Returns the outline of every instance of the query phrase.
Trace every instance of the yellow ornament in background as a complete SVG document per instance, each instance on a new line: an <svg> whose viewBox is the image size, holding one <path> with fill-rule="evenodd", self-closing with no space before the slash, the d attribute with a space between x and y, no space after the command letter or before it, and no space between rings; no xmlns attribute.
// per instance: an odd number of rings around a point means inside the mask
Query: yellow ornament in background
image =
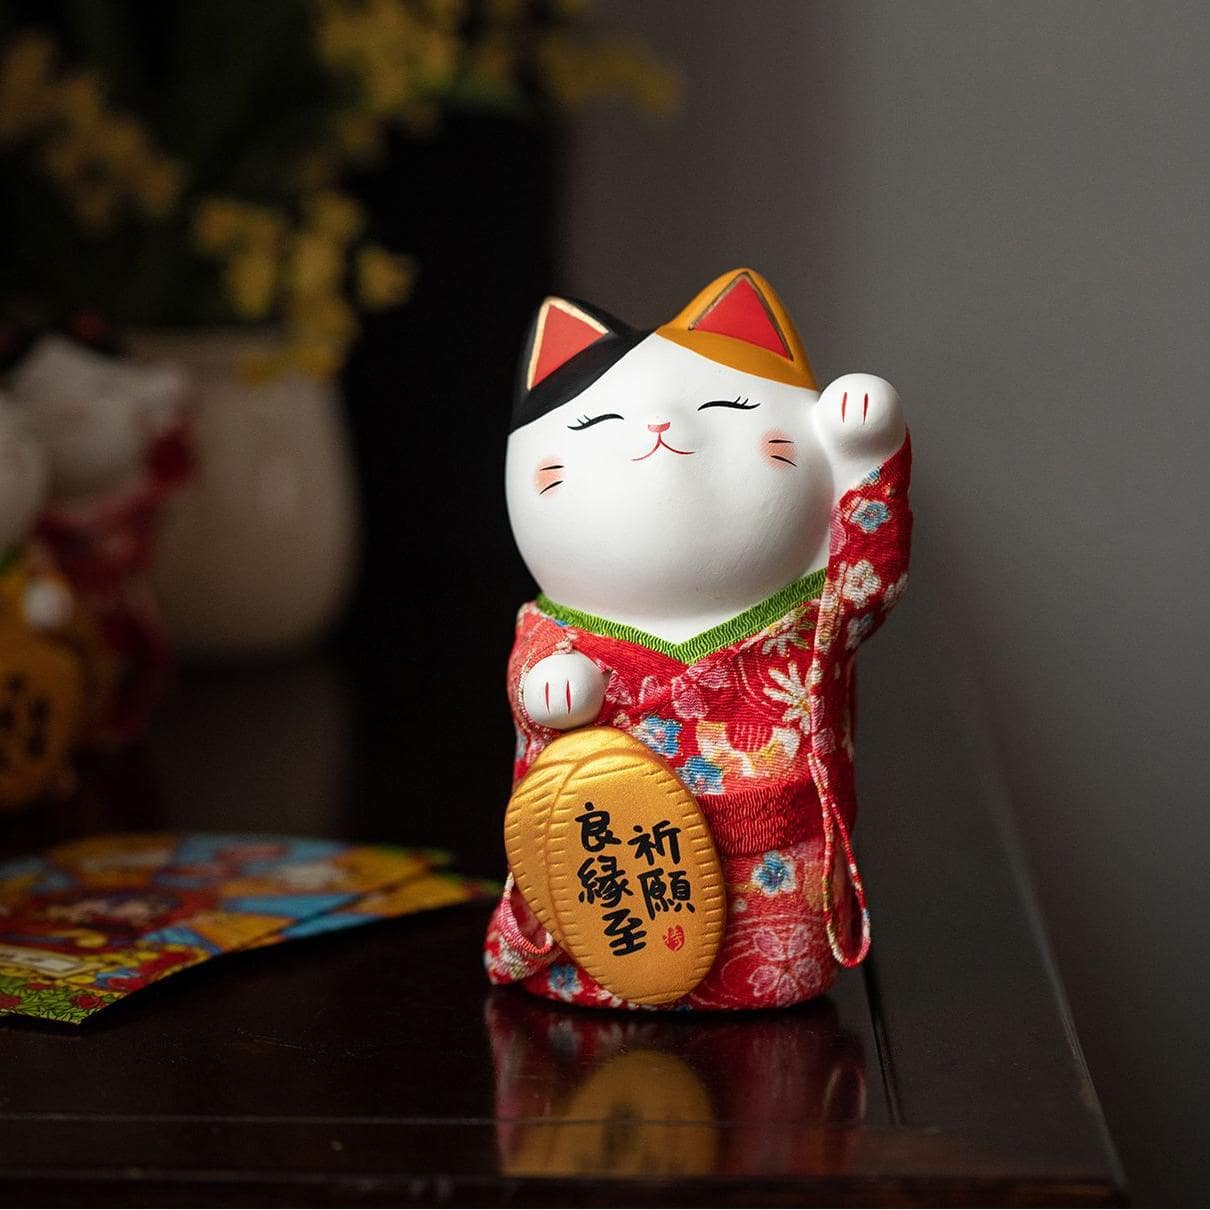
<svg viewBox="0 0 1210 1210"><path fill-rule="evenodd" d="M51 573L31 574L29 555L24 551L9 557L0 571L0 810L17 808L48 795L66 792L71 786L70 760L83 721L85 672L74 647L53 637L53 626L42 629L34 623L68 621L54 615L71 608L71 596L64 583Z"/></svg>

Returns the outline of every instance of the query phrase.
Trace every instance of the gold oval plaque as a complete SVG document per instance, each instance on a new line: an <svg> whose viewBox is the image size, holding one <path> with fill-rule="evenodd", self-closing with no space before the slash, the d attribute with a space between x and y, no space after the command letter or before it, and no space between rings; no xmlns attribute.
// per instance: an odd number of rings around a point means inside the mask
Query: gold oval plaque
<svg viewBox="0 0 1210 1210"><path fill-rule="evenodd" d="M701 809L667 764L640 742L615 728L590 728L568 734L551 743L515 790L506 818L506 846L516 882L530 906L570 956L610 992L635 1004L660 1005L675 1001L696 987L713 964L725 925L725 892L721 866Z"/></svg>

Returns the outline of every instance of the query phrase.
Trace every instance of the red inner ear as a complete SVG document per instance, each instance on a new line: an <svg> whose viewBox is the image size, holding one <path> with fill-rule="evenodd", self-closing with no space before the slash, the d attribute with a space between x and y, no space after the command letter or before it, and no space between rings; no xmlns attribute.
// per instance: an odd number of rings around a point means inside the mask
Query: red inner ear
<svg viewBox="0 0 1210 1210"><path fill-rule="evenodd" d="M581 313L569 309L558 300L549 300L544 306L535 338L535 346L529 379L531 388L578 353L601 338L607 330Z"/></svg>
<svg viewBox="0 0 1210 1210"><path fill-rule="evenodd" d="M790 358L789 349L764 300L746 275L741 275L719 296L693 325L694 330L721 334L765 348L783 357Z"/></svg>

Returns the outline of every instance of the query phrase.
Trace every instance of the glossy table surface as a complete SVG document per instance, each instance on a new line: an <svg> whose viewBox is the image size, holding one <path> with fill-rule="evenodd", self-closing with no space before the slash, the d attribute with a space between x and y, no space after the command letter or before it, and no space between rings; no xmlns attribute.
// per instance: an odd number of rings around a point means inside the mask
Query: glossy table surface
<svg viewBox="0 0 1210 1210"><path fill-rule="evenodd" d="M469 905L206 964L133 997L77 1029L7 1019L0 1024L0 1189L8 1202L75 1205L544 1204L1118 1204L1121 1178L1066 1009L959 673L941 666L909 615L864 657L861 714L859 847L874 914L875 951L863 969L845 974L829 997L791 1012L693 1017L566 1010L485 985L478 951L488 908ZM494 700L475 733L456 693L441 697L440 683L460 683L457 666L435 678L422 657L371 648L312 656L288 666L185 676L143 750L93 767L74 801L0 823L0 854L26 851L65 837L119 829L236 830L342 836L454 847L467 871L498 877L510 747L507 716Z"/></svg>

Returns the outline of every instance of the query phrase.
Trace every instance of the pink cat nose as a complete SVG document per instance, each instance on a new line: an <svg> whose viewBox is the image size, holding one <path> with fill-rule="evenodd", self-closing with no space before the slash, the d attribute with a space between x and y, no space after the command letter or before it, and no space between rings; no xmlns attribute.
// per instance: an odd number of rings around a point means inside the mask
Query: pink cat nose
<svg viewBox="0 0 1210 1210"><path fill-rule="evenodd" d="M670 422L665 422L658 424L647 424L648 431L658 434L667 431L670 427Z"/></svg>

